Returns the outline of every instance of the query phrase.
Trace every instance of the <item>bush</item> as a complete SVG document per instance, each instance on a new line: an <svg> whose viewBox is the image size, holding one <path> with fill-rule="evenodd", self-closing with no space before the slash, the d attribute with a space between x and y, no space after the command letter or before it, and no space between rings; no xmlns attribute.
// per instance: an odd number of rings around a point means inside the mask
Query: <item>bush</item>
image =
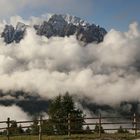
<svg viewBox="0 0 140 140"><path fill-rule="evenodd" d="M94 130L95 133L99 133L99 125L96 123ZM102 125L100 129L101 133L105 133L103 128Z"/></svg>
<svg viewBox="0 0 140 140"><path fill-rule="evenodd" d="M126 129L123 129L122 126L120 126L117 132L118 133L128 133L130 132Z"/></svg>

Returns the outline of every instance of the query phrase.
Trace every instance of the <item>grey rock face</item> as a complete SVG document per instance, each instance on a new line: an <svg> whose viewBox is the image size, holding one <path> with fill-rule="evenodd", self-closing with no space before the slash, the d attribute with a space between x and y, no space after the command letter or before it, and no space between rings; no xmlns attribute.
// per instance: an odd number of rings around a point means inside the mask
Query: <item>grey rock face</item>
<svg viewBox="0 0 140 140"><path fill-rule="evenodd" d="M65 15L58 15L54 14L48 21L44 21L41 25L34 25L34 29L35 29L37 34L41 36L45 36L48 38L52 37L53 36L57 36L61 37L75 35L78 40L87 43L95 42L99 43L104 40L103 39L106 33L107 33L105 29L100 27L93 24L90 24L83 20L77 17ZM20 42L20 41L24 36L26 28L26 25L22 23L18 23L15 29L14 28L12 25L6 25L1 37L3 37L5 42L8 43L10 43L14 41L17 43Z"/></svg>
<svg viewBox="0 0 140 140"><path fill-rule="evenodd" d="M16 43L20 42L21 39L23 39L25 33L26 27L26 25L22 23L19 22L16 27L14 34L14 38L15 42L18 42Z"/></svg>
<svg viewBox="0 0 140 140"><path fill-rule="evenodd" d="M8 43L9 43L13 42L14 38L13 38L15 30L13 26L11 25L6 25L4 30L2 34L1 33L1 37L3 37L5 42Z"/></svg>
<svg viewBox="0 0 140 140"><path fill-rule="evenodd" d="M35 28L37 30L37 34L39 35L43 35L49 38L50 37L55 36L59 36L61 37L73 35L75 34L78 40L82 41L86 43L96 42L98 43L102 41L106 33L107 33L105 29L100 27L93 24L91 24L91 25L78 18L76 20L76 17L73 17L74 19L71 17L67 18L66 16L58 15L53 15L49 20L48 22L44 21L42 25L36 25Z"/></svg>
<svg viewBox="0 0 140 140"><path fill-rule="evenodd" d="M23 39L25 33L26 27L26 25L22 23L18 22L20 23L17 23L17 25L15 29L14 28L12 25L6 25L4 30L1 35L1 37L3 37L5 42L8 44L14 42L15 40L16 43L20 42L21 39Z"/></svg>

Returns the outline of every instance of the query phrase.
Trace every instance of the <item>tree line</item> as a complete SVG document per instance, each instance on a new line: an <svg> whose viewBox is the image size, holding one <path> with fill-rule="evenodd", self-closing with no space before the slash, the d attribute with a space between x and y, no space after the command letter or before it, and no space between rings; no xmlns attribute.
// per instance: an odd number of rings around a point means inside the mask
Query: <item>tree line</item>
<svg viewBox="0 0 140 140"><path fill-rule="evenodd" d="M88 126L85 128L83 128L83 123L85 123L84 119L85 115L81 109L76 108L73 98L67 91L64 95L61 95L57 96L52 100L51 100L48 108L48 112L49 119L45 120L44 119L41 123L42 133L49 135L67 135L69 127L70 127L71 131L71 134L79 134L83 133L88 134L93 133L93 131L91 131L89 126ZM36 116L33 120L33 122L29 128L23 129L21 123L19 126L16 121L13 121L10 123L9 132L10 135L27 134L31 134L38 135L39 131L39 124L38 119ZM94 133L98 133L99 132L99 128L98 124L96 124L94 129ZM118 129L118 133L127 133L127 131L123 130L122 126ZM1 132L0 133L6 135L7 133L7 131L5 130ZM105 132L102 125L101 128L101 133L105 133ZM70 116L70 123L68 126L68 119Z"/></svg>

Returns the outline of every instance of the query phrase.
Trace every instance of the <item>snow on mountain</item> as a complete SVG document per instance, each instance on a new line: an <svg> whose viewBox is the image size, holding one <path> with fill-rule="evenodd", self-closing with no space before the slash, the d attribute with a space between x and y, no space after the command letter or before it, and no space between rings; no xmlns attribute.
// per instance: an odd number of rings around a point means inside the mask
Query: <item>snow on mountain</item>
<svg viewBox="0 0 140 140"><path fill-rule="evenodd" d="M44 21L39 25L35 25L33 26L36 31L37 34L41 36L45 36L48 38L52 37L53 36L57 36L61 37L75 35L78 40L87 43L95 42L99 43L102 42L105 35L107 33L105 29L95 25L96 24L90 24L80 18L74 16L66 15L61 15L53 14L48 20ZM4 40L7 44L10 43L14 42L18 43L24 37L27 26L23 23L18 22L16 28L15 28L11 25L6 25L4 30L1 35L4 39Z"/></svg>
<svg viewBox="0 0 140 140"><path fill-rule="evenodd" d="M74 25L79 26L79 25L84 26L89 25L89 23L84 20L81 19L81 18L74 16L69 15L67 14L68 15L63 15L63 17L68 24L70 24L70 23Z"/></svg>

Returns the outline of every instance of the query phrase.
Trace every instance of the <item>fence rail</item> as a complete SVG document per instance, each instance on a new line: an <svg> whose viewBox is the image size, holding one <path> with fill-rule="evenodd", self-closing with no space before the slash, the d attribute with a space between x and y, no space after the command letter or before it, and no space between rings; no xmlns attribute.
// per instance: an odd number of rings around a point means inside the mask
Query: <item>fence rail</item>
<svg viewBox="0 0 140 140"><path fill-rule="evenodd" d="M123 126L123 129L127 130L131 130L134 134L136 136L138 132L139 129L140 131L140 126L139 128L140 122L137 120L140 120L140 117L135 114L132 116L128 116L124 118L115 116L111 117L103 116L99 115L98 117L86 117L85 116L84 121L82 124L83 128L85 126L89 126L96 127L94 126L98 125L98 133L100 137L102 133L102 127L109 126L108 128L104 128L105 131L114 131L119 129L117 126L116 128L108 125L112 125L115 126L115 125L119 126ZM70 113L67 118L64 118L56 120L51 120L51 122L56 125L58 125L65 126L66 128L64 131L69 135L67 136L71 136L72 132L78 133L79 132L83 133L86 129L79 130L75 130L71 128L72 123L79 123L77 122L82 120L78 118L71 118L71 117ZM7 121L0 121L0 126L3 124L6 124L6 127L0 127L0 128L1 133L4 129L6 132L7 140L10 140L10 136L13 136L9 133L11 132L13 128L12 129L11 125L14 120L10 120L10 118L7 118ZM42 129L44 120L45 121L47 121L51 119L44 119L41 117L37 120L36 121L38 125L38 130L37 135L38 133L38 139L41 140L42 140L42 135L49 131L50 130L46 130L46 132L43 132ZM23 129L27 128L25 129L31 128L34 121L28 120L30 121L18 121L15 123L22 125L20 124L24 124L25 125L20 127ZM92 128L88 131L93 132L96 130ZM53 130L54 133L58 133L58 131L57 130ZM31 133L25 133L25 135L31 135ZM64 124L63 122L62 124L61 120L65 120ZM129 125L129 127L124 127L124 125ZM119 121L121 120L126 120L124 121ZM110 120L112 121L107 121ZM91 122L88 122L89 121Z"/></svg>

